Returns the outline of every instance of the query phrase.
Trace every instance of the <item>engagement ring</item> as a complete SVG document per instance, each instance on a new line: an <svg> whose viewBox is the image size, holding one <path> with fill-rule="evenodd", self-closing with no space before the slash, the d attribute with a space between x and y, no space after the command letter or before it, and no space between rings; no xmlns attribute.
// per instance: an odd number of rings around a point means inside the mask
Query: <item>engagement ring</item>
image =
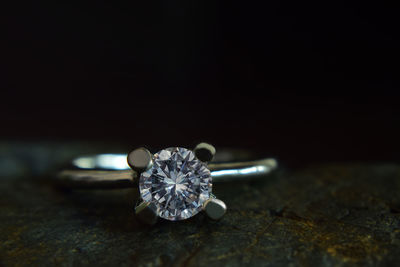
<svg viewBox="0 0 400 267"><path fill-rule="evenodd" d="M158 217L172 221L185 220L203 211L212 219L220 219L225 213L227 208L224 202L212 194L213 183L235 180L246 178L262 177L276 168L278 163L272 158L249 161L243 161L247 154L230 151L221 151L219 158L215 157L216 151L212 145L205 143L200 143L193 151L182 147L171 147L161 150L154 154L145 148L139 148L134 150L127 155L117 154L103 154L80 157L73 160L71 168L61 171L58 176L59 183L70 188L106 188L104 189L135 187L139 189L140 198L135 207L135 213L141 221L150 224L154 224Z"/></svg>

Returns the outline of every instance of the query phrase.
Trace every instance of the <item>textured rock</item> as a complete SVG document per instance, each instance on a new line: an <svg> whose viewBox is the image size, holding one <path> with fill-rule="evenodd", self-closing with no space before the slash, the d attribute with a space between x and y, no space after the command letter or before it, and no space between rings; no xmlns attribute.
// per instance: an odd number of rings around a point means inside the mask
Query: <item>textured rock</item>
<svg viewBox="0 0 400 267"><path fill-rule="evenodd" d="M0 175L0 266L147 266L287 266L291 264L305 266L345 266L349 265L368 266L397 266L400 262L400 165L394 164L326 164L290 171L281 170L274 175L261 180L244 183L219 184L214 187L215 193L227 203L228 211L221 221L212 221L202 214L181 222L160 221L153 227L144 226L134 218L132 200L138 194L133 190L89 191L77 191L65 192L56 190L44 180L29 176L29 165L24 165L24 172L7 170L7 175ZM10 150L17 151L12 145L1 149L0 157L4 158L11 154L18 159ZM39 150L45 160L47 148L53 151L54 147L45 145ZM63 154L51 156L54 161ZM16 168L18 161L10 167ZM63 151L70 155L76 153Z"/></svg>

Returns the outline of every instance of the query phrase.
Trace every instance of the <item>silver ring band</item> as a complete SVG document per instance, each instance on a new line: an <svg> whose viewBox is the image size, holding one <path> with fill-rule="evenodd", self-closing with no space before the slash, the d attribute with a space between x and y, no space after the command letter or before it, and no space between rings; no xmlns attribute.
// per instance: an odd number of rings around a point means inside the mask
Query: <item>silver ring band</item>
<svg viewBox="0 0 400 267"><path fill-rule="evenodd" d="M100 154L96 155L80 157L73 160L70 167L60 172L57 177L58 184L64 187L79 189L107 189L128 188L137 187L138 183L138 173L130 168L126 161L127 155L121 154ZM213 182L222 182L253 178L262 177L277 168L277 162L274 158L269 158L247 161L235 161L235 156L240 159L244 156L238 156L234 153L227 151L223 151L219 154L223 156L231 161L227 162L222 161L218 162L211 162L207 165L211 172L213 178Z"/></svg>

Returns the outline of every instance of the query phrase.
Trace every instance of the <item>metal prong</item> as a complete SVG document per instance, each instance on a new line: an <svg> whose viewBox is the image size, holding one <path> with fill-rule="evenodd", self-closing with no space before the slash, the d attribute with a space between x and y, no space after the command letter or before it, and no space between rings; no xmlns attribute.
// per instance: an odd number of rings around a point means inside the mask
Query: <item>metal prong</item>
<svg viewBox="0 0 400 267"><path fill-rule="evenodd" d="M152 154L145 148L141 147L134 150L128 154L127 161L130 167L136 171L138 172L142 172L148 170L152 165Z"/></svg>
<svg viewBox="0 0 400 267"><path fill-rule="evenodd" d="M216 152L216 149L211 144L205 143L200 143L195 147L194 152L196 156L199 160L204 162L208 162L212 160Z"/></svg>
<svg viewBox="0 0 400 267"><path fill-rule="evenodd" d="M214 198L209 198L204 204L204 209L206 213L211 219L216 220L221 219L226 212L227 208L224 202L221 200Z"/></svg>
<svg viewBox="0 0 400 267"><path fill-rule="evenodd" d="M153 225L157 222L157 209L154 203L148 202L143 202L138 205L137 205L135 209L135 213L138 219L142 222L146 224Z"/></svg>

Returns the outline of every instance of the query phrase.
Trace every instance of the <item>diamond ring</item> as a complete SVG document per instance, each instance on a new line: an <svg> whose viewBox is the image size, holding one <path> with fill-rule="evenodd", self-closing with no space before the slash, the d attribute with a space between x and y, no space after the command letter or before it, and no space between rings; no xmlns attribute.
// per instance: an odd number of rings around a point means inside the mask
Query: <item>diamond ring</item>
<svg viewBox="0 0 400 267"><path fill-rule="evenodd" d="M186 220L203 211L212 219L220 219L225 213L227 208L224 202L216 197L212 192L214 182L235 180L243 178L261 177L274 170L277 166L276 160L271 158L252 161L234 161L234 157L240 158L237 153L222 151L221 156L213 159L217 151L212 145L205 143L200 143L192 150L180 147L171 147L161 150L154 154L142 147L134 150L127 155L117 154L102 154L91 156L80 157L73 160L71 168L62 170L57 177L60 184L72 188L116 188L139 187L140 199L135 207L135 213L142 222L153 224L160 218L172 221Z"/></svg>

